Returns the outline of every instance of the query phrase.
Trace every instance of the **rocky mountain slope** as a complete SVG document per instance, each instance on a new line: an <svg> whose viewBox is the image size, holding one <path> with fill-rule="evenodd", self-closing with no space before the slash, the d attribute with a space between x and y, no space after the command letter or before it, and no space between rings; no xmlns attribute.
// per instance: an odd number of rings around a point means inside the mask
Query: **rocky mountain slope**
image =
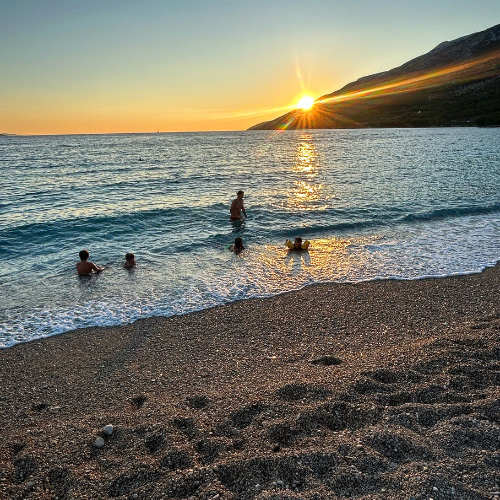
<svg viewBox="0 0 500 500"><path fill-rule="evenodd" d="M295 110L273 120L254 125L251 129L271 129L404 127L471 126L500 126L500 24L489 29L440 44L429 52L388 71L364 77L316 100L314 107L310 111Z"/></svg>

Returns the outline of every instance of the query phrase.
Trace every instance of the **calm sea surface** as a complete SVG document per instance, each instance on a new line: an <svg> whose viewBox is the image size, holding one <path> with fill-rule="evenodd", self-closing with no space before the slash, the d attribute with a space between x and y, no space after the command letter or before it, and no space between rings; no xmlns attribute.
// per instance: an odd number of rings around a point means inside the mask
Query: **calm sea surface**
<svg viewBox="0 0 500 500"><path fill-rule="evenodd" d="M500 129L425 129L202 133L20 137L0 137L0 347L87 326L124 324L148 316L181 314L244 298L269 296L320 282L354 282L384 278L408 279L476 272L500 260ZM79 279L74 268L81 248L89 248L91 260L107 268L102 274ZM240 227L229 222L229 206L238 189L244 189L248 220ZM283 242L297 236L312 241L309 252L288 255ZM247 250L237 257L226 249L236 236L242 236ZM126 251L135 253L138 267L131 272L122 268Z"/></svg>

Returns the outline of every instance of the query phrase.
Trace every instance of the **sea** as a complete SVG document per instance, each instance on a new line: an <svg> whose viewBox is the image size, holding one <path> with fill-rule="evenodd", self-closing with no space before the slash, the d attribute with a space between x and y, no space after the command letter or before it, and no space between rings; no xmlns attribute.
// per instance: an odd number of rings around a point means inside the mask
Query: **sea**
<svg viewBox="0 0 500 500"><path fill-rule="evenodd" d="M0 347L6 348L18 343L88 327L126 324L142 318L185 314L238 300L267 297L323 282L351 283L384 279L409 280L480 272L500 260L500 128L438 128L434 129L395 129L263 131L0 137ZM91 261L106 268L103 273L78 278L75 266L82 248L89 249ZM245 192L246 221L231 223L228 209L239 189ZM311 242L307 252L288 252L284 241L299 236ZM245 250L237 256L227 249L237 236L243 239ZM123 268L127 251L136 254L137 268L129 270Z"/></svg>

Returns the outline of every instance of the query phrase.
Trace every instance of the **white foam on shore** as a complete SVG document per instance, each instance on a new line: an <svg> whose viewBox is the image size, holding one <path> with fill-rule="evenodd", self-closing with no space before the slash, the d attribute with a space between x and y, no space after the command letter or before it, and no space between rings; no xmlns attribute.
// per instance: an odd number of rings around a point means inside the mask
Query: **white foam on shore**
<svg viewBox="0 0 500 500"><path fill-rule="evenodd" d="M206 251L195 259L189 254L175 263L176 275L171 267L161 275L153 265L140 267L135 275L115 272L78 283L78 289L68 293L69 299L64 303L12 313L0 325L0 348L81 328L124 325L143 318L184 314L220 305L237 300L267 297L299 289L312 284L331 282L346 283L385 279L418 279L476 273L496 264L500 257L499 239L500 231L500 215L462 217L453 224L443 220L431 223L408 224L382 234L374 230L361 232L357 235L313 239L310 251L306 253L288 253L281 244L247 248L241 256L235 256L226 250ZM116 280L113 288L119 292L109 294L111 280ZM75 287L74 280L64 286Z"/></svg>

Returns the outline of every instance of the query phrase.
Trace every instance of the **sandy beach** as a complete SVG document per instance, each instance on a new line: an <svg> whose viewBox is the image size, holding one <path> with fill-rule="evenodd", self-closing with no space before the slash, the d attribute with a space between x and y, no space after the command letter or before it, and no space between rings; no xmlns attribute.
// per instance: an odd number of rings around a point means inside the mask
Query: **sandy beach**
<svg viewBox="0 0 500 500"><path fill-rule="evenodd" d="M500 264L480 274L410 281L378 281L355 284L323 284L267 299L246 300L183 316L142 320L124 327L80 330L0 350L1 406L0 499L341 499L500 499Z"/></svg>

